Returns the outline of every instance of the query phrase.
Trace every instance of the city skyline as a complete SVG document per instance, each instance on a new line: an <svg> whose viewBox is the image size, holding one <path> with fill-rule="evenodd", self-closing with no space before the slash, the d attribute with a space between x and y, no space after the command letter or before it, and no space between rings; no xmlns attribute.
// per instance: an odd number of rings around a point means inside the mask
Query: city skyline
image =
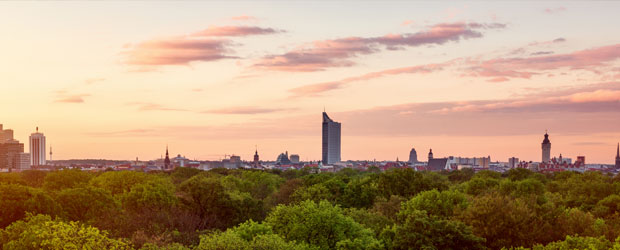
<svg viewBox="0 0 620 250"><path fill-rule="evenodd" d="M573 158L583 155L592 163L613 164L620 138L620 36L613 25L620 2L435 3L377 2L347 3L219 3L217 9L205 2L153 3L60 2L54 3L0 2L1 31L12 35L0 38L0 70L2 93L0 100L0 122L14 131L14 138L24 143L37 125L54 145L54 158L154 159L163 154L164 145L169 144L173 156L177 151L190 158L214 160L233 153L251 161L258 143L261 158L270 160L286 150L300 155L301 160L321 160L320 110L324 107L343 126L341 160L406 160L412 147L422 156L432 147L436 157L490 155L492 160L506 161L510 157L539 162L541 136L546 129L554 142L550 157L562 156ZM165 12L173 6L176 12Z"/></svg>

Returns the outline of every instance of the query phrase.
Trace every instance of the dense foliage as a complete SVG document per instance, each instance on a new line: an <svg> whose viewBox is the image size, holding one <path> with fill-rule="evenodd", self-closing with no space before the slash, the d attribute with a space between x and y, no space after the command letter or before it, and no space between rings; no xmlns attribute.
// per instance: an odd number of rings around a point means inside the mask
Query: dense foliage
<svg viewBox="0 0 620 250"><path fill-rule="evenodd" d="M593 172L579 173L567 172L545 175L522 169L515 169L503 174L487 171L475 172L468 170L439 173L414 171L410 169L396 169L385 172L345 169L336 173L313 173L311 169L280 171L237 170L219 169L207 171L185 168L179 168L171 172L147 173L128 171L113 171L93 173L76 170L49 172L0 173L0 244L3 249L301 249L620 249L620 178Z"/></svg>

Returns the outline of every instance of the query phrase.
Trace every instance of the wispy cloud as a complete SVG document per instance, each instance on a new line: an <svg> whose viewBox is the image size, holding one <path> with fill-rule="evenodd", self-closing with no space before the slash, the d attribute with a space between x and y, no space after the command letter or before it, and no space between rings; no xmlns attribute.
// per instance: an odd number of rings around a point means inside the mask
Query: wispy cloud
<svg viewBox="0 0 620 250"><path fill-rule="evenodd" d="M239 107L231 107L227 108L215 109L203 111L200 113L219 114L234 114L239 115L260 114L278 112L282 111L291 110L292 109L284 108L265 108L250 106L241 106Z"/></svg>
<svg viewBox="0 0 620 250"><path fill-rule="evenodd" d="M554 14L566 11L566 8L564 7L555 7L553 8L547 8L543 9L543 12L547 14Z"/></svg>
<svg viewBox="0 0 620 250"><path fill-rule="evenodd" d="M238 57L234 55L233 47L238 45L228 38L222 37L241 37L255 35L263 35L279 33L284 31L277 30L270 28L264 28L252 26L212 26L204 30L187 35L156 39L149 40L135 44L127 44L123 53L125 57L124 62L129 65L148 66L173 65L186 65L192 62L205 62Z"/></svg>
<svg viewBox="0 0 620 250"><path fill-rule="evenodd" d="M390 34L378 37L352 37L330 40L316 41L280 55L270 55L265 57L253 66L255 67L269 70L288 71L300 71L304 72L324 70L333 67L345 67L355 65L355 63L350 59L360 55L376 53L384 49L393 50L426 45L439 45L451 42L456 42L466 39L483 37L482 30L489 29L498 29L505 28L505 24L495 23L488 24L478 23L442 23L431 26L426 30L410 34Z"/></svg>
<svg viewBox="0 0 620 250"><path fill-rule="evenodd" d="M415 66L398 68L374 72L368 73L360 76L345 78L341 80L307 85L288 90L293 94L294 97L305 96L316 96L322 93L333 90L342 88L353 82L365 81L390 75L407 74L424 74L442 70L444 66L448 65L450 63L446 63L442 64L432 64Z"/></svg>
<svg viewBox="0 0 620 250"><path fill-rule="evenodd" d="M55 102L60 103L84 103L84 98L90 96L90 94L83 94L67 95L61 94L55 101Z"/></svg>
<svg viewBox="0 0 620 250"><path fill-rule="evenodd" d="M83 81L86 85L90 85L95 83L100 82L105 80L105 78L90 78Z"/></svg>
<svg viewBox="0 0 620 250"><path fill-rule="evenodd" d="M574 70L580 69L591 70L604 65L620 58L620 44L600 47L572 52L572 53L549 55L525 57L499 58L477 61L472 60L468 63L472 65L468 70L467 74L471 76L490 77L492 80L497 79L524 78L528 79L534 75L538 74L543 71L559 69L564 68Z"/></svg>
<svg viewBox="0 0 620 250"><path fill-rule="evenodd" d="M186 109L176 108L167 107L160 104L153 103L135 102L127 103L127 105L131 106L135 106L140 111L190 111Z"/></svg>
<svg viewBox="0 0 620 250"><path fill-rule="evenodd" d="M193 33L192 36L197 37L219 37L223 36L230 37L242 36L259 35L264 35L280 33L285 32L282 30L278 30L271 28L264 28L253 26L212 26L208 28L199 32Z"/></svg>

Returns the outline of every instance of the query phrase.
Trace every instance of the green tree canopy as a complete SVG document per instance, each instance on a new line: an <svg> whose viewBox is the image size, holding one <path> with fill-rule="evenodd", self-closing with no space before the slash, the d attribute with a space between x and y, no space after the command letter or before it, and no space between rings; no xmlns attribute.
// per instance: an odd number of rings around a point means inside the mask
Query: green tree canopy
<svg viewBox="0 0 620 250"><path fill-rule="evenodd" d="M37 215L35 216L27 217L22 221L18 221L12 224L3 230L0 230L0 243L3 249L9 250L36 249L61 250L70 249L132 249L127 243L119 240L108 238L107 233L101 231L94 227L84 225L77 222L64 222L56 220L52 220L50 216L46 215Z"/></svg>
<svg viewBox="0 0 620 250"><path fill-rule="evenodd" d="M322 249L376 249L381 246L380 242L374 238L372 231L365 228L351 218L344 215L342 209L333 205L326 201L322 201L318 203L311 201L304 201L297 205L279 206L274 209L266 218L265 223L272 227L273 232L281 236L288 241L302 242L319 247Z"/></svg>

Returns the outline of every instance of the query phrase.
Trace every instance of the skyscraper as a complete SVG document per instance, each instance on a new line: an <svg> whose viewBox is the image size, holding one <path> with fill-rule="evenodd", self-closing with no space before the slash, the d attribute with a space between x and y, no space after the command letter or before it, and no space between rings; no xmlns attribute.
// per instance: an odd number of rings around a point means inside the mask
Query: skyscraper
<svg viewBox="0 0 620 250"><path fill-rule="evenodd" d="M417 157L417 153L415 149L416 148L412 148L410 152L409 159L409 163L416 163L418 162Z"/></svg>
<svg viewBox="0 0 620 250"><path fill-rule="evenodd" d="M30 146L31 166L37 166L46 165L46 138L43 133L39 133L37 126L36 132L31 134L29 138Z"/></svg>
<svg viewBox="0 0 620 250"><path fill-rule="evenodd" d="M323 164L330 164L337 163L341 161L341 123L336 122L329 118L326 112L323 112L322 133L322 160Z"/></svg>
<svg viewBox="0 0 620 250"><path fill-rule="evenodd" d="M549 138L548 138L549 136L546 131L544 138L544 139L542 143L541 142L542 154L542 162L544 163L548 163L550 162L550 158L551 144Z"/></svg>
<svg viewBox="0 0 620 250"><path fill-rule="evenodd" d="M615 160L615 167L616 169L620 169L620 143L618 143L617 150L617 154Z"/></svg>

